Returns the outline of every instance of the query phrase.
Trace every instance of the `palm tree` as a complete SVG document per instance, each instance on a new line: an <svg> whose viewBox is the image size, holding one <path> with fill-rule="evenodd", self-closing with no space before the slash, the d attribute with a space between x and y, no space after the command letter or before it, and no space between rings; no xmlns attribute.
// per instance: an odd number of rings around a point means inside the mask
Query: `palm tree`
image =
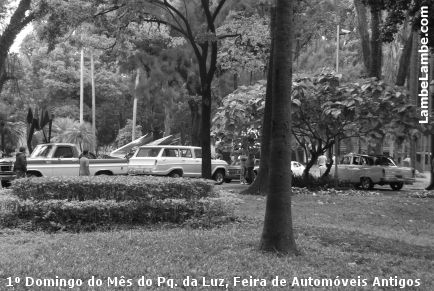
<svg viewBox="0 0 434 291"><path fill-rule="evenodd" d="M76 120L69 118L56 118L53 122L53 126L52 130L53 134L53 141L58 142L64 142L77 144L80 148L80 150L87 149L91 149L93 143L95 139L92 131L92 127L90 123L86 122L81 124Z"/></svg>
<svg viewBox="0 0 434 291"><path fill-rule="evenodd" d="M21 121L16 121L16 118L10 115L10 110L6 104L0 102L0 120L1 150L5 152L9 152L13 151L21 144L25 143L26 128L25 123Z"/></svg>
<svg viewBox="0 0 434 291"><path fill-rule="evenodd" d="M290 170L291 158L290 154L291 142L291 96L292 74L293 5L293 0L277 0L275 29L274 38L272 96L272 121L269 174L269 192L267 196L266 210L263 230L261 240L261 249L265 251L279 252L284 254L295 253L297 252L296 246L293 234L291 210L291 178Z"/></svg>

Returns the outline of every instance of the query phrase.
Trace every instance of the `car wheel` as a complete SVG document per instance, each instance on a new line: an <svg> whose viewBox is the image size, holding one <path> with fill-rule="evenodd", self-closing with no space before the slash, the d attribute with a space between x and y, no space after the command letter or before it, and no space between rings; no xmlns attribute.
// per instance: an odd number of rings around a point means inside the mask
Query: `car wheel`
<svg viewBox="0 0 434 291"><path fill-rule="evenodd" d="M392 189L393 190L397 191L401 190L404 184L402 183L404 182L398 182L394 183L391 183L390 186Z"/></svg>
<svg viewBox="0 0 434 291"><path fill-rule="evenodd" d="M224 177L224 173L222 171L218 171L214 174L213 179L217 182L215 183L219 185L221 184L225 181Z"/></svg>
<svg viewBox="0 0 434 291"><path fill-rule="evenodd" d="M371 179L367 177L363 177L362 179L361 177L360 187L364 190L369 190L373 188L373 184Z"/></svg>
<svg viewBox="0 0 434 291"><path fill-rule="evenodd" d="M183 176L179 173L181 172L175 171L169 174L169 176L173 178L179 178Z"/></svg>
<svg viewBox="0 0 434 291"><path fill-rule="evenodd" d="M11 181L9 180L2 180L1 183L2 188L6 188L11 186Z"/></svg>

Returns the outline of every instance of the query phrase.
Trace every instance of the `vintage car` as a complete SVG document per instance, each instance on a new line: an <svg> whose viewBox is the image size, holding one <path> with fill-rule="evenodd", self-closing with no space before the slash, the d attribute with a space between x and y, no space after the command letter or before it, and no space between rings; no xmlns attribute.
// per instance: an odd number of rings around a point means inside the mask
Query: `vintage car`
<svg viewBox="0 0 434 291"><path fill-rule="evenodd" d="M240 165L240 161L238 160L228 166L228 174L226 178L225 177L225 182L229 183L233 180L239 180L241 171ZM291 161L291 170L294 176L300 176L302 175L305 168L306 167L302 164L296 161ZM254 171L254 176L256 177L259 171L260 160L256 158L255 163Z"/></svg>
<svg viewBox="0 0 434 291"><path fill-rule="evenodd" d="M239 180L240 178L241 171L240 160L236 160L236 161L229 165L228 168L228 173L226 177L225 176L225 181L226 183L230 183L233 180ZM259 159L255 159L255 163L254 172L253 171L254 176L253 179L256 177L258 168L259 168L260 161Z"/></svg>
<svg viewBox="0 0 434 291"><path fill-rule="evenodd" d="M192 146L160 145L153 146L140 146L129 160L128 170L128 174L133 175L151 175L177 177L201 177L202 155L201 148ZM212 178L219 184L223 183L227 172L227 164L225 161L217 159L211 161Z"/></svg>
<svg viewBox="0 0 434 291"><path fill-rule="evenodd" d="M27 177L73 176L79 176L79 160L80 152L77 145L68 143L46 143L37 145L29 157L27 157ZM91 175L127 175L128 161L125 159L112 158L108 159L98 159L92 154L89 155L89 166ZM0 177L2 187L8 187L16 177L13 171L13 165L15 157L5 158L0 160Z"/></svg>
<svg viewBox="0 0 434 291"><path fill-rule="evenodd" d="M353 183L356 187L360 187L365 190L372 189L375 184L382 185L389 185L394 190L400 190L404 184L413 184L415 180L414 169L407 167L398 167L391 158L384 156L374 156L350 153L350 154L344 156L338 166L338 180ZM332 176L336 173L333 168L330 172Z"/></svg>

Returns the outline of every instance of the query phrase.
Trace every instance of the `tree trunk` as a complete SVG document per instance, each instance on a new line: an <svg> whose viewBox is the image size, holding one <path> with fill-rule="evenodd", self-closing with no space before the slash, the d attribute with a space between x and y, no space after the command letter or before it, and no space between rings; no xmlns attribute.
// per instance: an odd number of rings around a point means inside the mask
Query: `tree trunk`
<svg viewBox="0 0 434 291"><path fill-rule="evenodd" d="M360 37L361 45L362 49L363 61L366 72L370 72L371 64L371 58L370 39L368 29L367 17L366 12L366 7L361 0L354 0L354 4L357 12L358 26L357 26Z"/></svg>
<svg viewBox="0 0 434 291"><path fill-rule="evenodd" d="M272 36L269 62L268 67L267 84L265 98L264 118L262 123L261 144L261 157L258 175L252 184L240 194L261 194L265 195L268 194L269 188L268 180L269 173L270 143L271 137L272 95L272 82L273 62L275 21L275 10L273 7L270 11L270 35Z"/></svg>
<svg viewBox="0 0 434 291"><path fill-rule="evenodd" d="M265 251L276 252L286 254L293 253L297 253L293 232L291 210L291 181L290 168L291 158L290 154L291 140L291 97L292 75L293 9L293 0L277 0L276 15L276 23L275 46L273 58L272 123L270 161L269 192L267 197L265 218L260 248Z"/></svg>
<svg viewBox="0 0 434 291"><path fill-rule="evenodd" d="M419 74L419 56L418 52L419 42L419 33L412 33L412 50L410 64L408 84L411 98L413 104L417 106L418 104ZM414 136L410 136L410 151L411 167L416 169L416 156L417 136L413 135Z"/></svg>
<svg viewBox="0 0 434 291"><path fill-rule="evenodd" d="M376 77L377 79L381 79L382 67L382 45L380 28L381 20L381 10L374 5L371 5L371 34L372 32L371 39L371 65L369 73L369 77Z"/></svg>
<svg viewBox="0 0 434 291"><path fill-rule="evenodd" d="M408 71L410 63L413 39L413 32L412 30L408 38L405 43L402 53L400 57L398 71L395 84L398 86L404 86Z"/></svg>
<svg viewBox="0 0 434 291"><path fill-rule="evenodd" d="M205 91L202 94L202 109L201 132L201 136L202 158L202 178L211 179L211 137L210 133L211 123L211 84L209 84Z"/></svg>
<svg viewBox="0 0 434 291"><path fill-rule="evenodd" d="M188 102L190 108L191 114L191 144L194 146L201 146L200 140L201 124L201 116L199 108L199 102L191 98Z"/></svg>

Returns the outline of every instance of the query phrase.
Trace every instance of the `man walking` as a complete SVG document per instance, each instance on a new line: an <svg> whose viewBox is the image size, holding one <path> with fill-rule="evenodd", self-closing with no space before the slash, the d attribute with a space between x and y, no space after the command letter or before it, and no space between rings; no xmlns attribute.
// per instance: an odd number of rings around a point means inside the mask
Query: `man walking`
<svg viewBox="0 0 434 291"><path fill-rule="evenodd" d="M86 150L85 149L80 157L79 161L80 165L79 172L79 176L90 176L89 161L88 157L87 159L88 151Z"/></svg>
<svg viewBox="0 0 434 291"><path fill-rule="evenodd" d="M25 147L21 147L20 146L19 151L16 155L16 159L14 165L14 172L16 173L16 177L18 178L22 178L26 177L27 167L26 151Z"/></svg>

